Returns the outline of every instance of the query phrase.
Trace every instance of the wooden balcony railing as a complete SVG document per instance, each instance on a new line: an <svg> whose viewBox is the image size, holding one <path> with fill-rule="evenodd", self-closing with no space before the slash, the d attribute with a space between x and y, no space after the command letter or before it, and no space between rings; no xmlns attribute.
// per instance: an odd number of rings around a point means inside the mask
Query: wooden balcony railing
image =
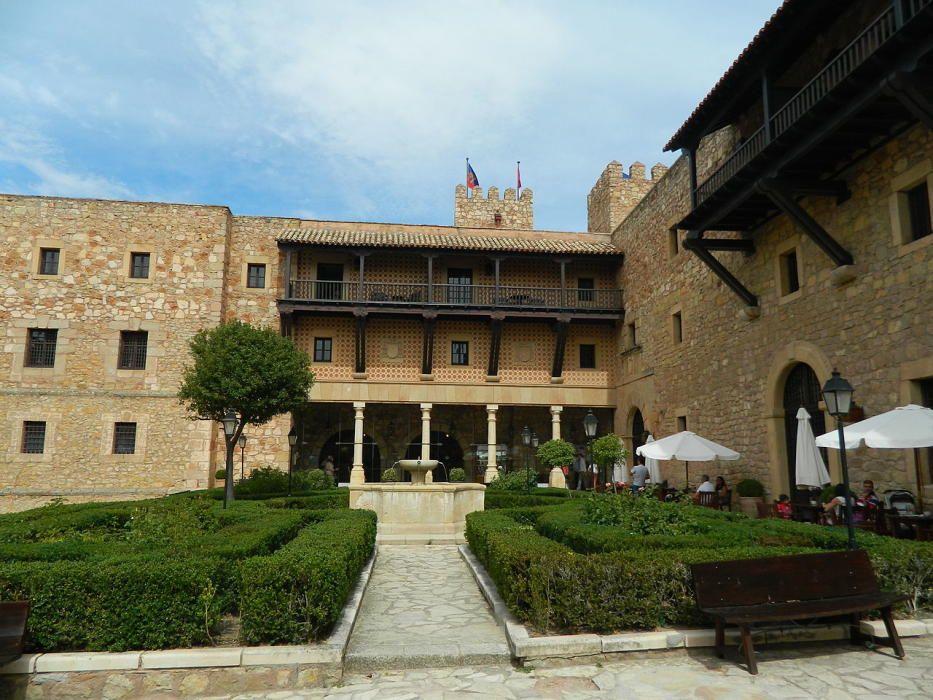
<svg viewBox="0 0 933 700"><path fill-rule="evenodd" d="M330 281L311 279L291 279L288 300L343 304L360 304L382 306L427 306L463 308L561 310L618 311L622 309L621 291L617 289L592 289L510 286L410 283L382 283L346 281Z"/></svg>
<svg viewBox="0 0 933 700"><path fill-rule="evenodd" d="M900 4L900 10L903 16L899 16L894 7L890 7L865 28L860 34L798 92L770 117L767 124L757 130L737 148L721 166L696 188L696 204L700 204L716 192L742 170L772 142L794 125L799 119L823 101L830 92L864 63L883 45L892 39L903 24L931 4L933 0L909 0Z"/></svg>

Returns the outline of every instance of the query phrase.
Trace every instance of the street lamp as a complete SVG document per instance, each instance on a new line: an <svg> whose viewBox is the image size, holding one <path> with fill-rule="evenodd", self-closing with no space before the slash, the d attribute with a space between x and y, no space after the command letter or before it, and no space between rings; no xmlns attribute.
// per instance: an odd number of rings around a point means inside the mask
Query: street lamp
<svg viewBox="0 0 933 700"><path fill-rule="evenodd" d="M531 446L533 451L534 449L533 457L534 467L535 465L536 480L537 482L537 460L536 451L539 445L539 439L535 431L532 431L531 440Z"/></svg>
<svg viewBox="0 0 933 700"><path fill-rule="evenodd" d="M596 435L598 424L598 420L590 408L583 420L585 435L587 439L590 457L590 463L592 460L592 442ZM587 471L589 471L594 482L593 487L594 492L597 490L595 482L595 478L593 478L590 464L587 464Z"/></svg>
<svg viewBox="0 0 933 700"><path fill-rule="evenodd" d="M241 450L241 482L244 478L244 469L245 449L247 438L245 434L241 433L240 437L238 439L238 444Z"/></svg>
<svg viewBox="0 0 933 700"><path fill-rule="evenodd" d="M822 388L822 392L827 410L836 420L838 434L845 503L845 510L849 549L856 549L853 521L852 502L850 495L849 481L842 418L850 411L854 391L852 385L840 376L839 372L834 369L830 378Z"/></svg>
<svg viewBox="0 0 933 700"><path fill-rule="evenodd" d="M525 447L524 454L524 467L526 483L526 489L530 491L530 488L528 478L528 449L531 444L532 432L526 424L521 433L522 441Z"/></svg>
<svg viewBox="0 0 933 700"><path fill-rule="evenodd" d="M296 445L298 437L297 432L293 426L288 435L288 442L290 447L288 471L288 496L291 496L292 488L292 476L294 457L294 446Z"/></svg>
<svg viewBox="0 0 933 700"><path fill-rule="evenodd" d="M237 417L234 409L227 409L224 416L221 420L225 436L226 456L225 472L224 509L226 509L228 503L234 499L233 486L233 459L234 443L232 438L237 428Z"/></svg>

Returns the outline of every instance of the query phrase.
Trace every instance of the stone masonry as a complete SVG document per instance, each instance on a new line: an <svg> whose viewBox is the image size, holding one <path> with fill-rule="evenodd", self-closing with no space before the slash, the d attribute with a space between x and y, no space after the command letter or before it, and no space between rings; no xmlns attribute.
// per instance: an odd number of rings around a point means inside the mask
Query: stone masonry
<svg viewBox="0 0 933 700"><path fill-rule="evenodd" d="M652 167L650 180L645 178L645 166L637 161L631 165L627 174L624 171L622 164L614 160L608 164L587 197L588 219L588 230L592 232L604 232L611 233L625 218L647 193L667 171L667 167L659 163Z"/></svg>
<svg viewBox="0 0 933 700"><path fill-rule="evenodd" d="M505 188L502 200L497 187L490 187L485 198L481 187L476 187L469 193L465 185L460 184L455 187L454 216L454 225L459 227L515 229L528 230L533 229L533 193L531 189L523 189L520 196L516 198L516 190L512 188Z"/></svg>

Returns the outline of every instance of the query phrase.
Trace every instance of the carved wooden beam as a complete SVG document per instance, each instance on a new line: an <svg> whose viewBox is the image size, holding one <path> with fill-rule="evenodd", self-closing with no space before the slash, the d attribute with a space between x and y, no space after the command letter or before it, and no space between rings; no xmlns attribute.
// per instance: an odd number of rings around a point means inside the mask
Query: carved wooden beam
<svg viewBox="0 0 933 700"><path fill-rule="evenodd" d="M929 129L933 130L933 103L921 89L922 82L915 74L907 72L898 72L887 79L885 89L899 101L904 108Z"/></svg>

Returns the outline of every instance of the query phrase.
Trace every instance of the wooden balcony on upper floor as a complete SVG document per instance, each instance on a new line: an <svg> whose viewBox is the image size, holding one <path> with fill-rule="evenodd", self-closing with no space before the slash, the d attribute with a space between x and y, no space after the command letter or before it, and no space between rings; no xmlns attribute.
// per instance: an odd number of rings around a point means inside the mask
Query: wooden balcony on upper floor
<svg viewBox="0 0 933 700"><path fill-rule="evenodd" d="M532 287L526 286L459 284L399 283L318 280L314 279L291 279L288 284L288 293L279 303L281 311L326 311L360 309L368 312L419 313L430 311L459 315L488 315L492 312L526 316L583 315L590 317L617 318L622 315L622 294L620 289Z"/></svg>

